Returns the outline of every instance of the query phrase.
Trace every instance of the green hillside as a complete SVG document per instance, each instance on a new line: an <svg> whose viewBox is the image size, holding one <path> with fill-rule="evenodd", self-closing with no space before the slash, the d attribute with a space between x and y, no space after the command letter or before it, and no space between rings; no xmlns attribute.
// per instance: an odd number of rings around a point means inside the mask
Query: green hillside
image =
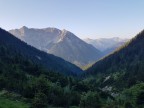
<svg viewBox="0 0 144 108"><path fill-rule="evenodd" d="M121 89L126 87L130 87L138 82L143 82L144 80L144 31L142 31L134 38L129 42L124 45L124 46L120 48L112 54L95 63L92 67L91 67L86 71L90 74L95 75L101 74L103 77L103 81L105 77L109 77L109 80L108 80L103 83L102 82L102 86L106 86L108 84L116 86L117 88L121 88Z"/></svg>

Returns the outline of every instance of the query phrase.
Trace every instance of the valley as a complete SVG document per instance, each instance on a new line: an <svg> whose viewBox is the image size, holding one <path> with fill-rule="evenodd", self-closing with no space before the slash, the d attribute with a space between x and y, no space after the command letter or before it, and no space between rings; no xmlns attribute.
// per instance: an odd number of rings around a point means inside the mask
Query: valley
<svg viewBox="0 0 144 108"><path fill-rule="evenodd" d="M143 101L143 86L144 88L143 79L143 64L144 60L143 56L144 50L143 45L144 35L144 31L140 32L137 36L124 44L110 54L99 60L94 64L88 66L86 71L82 71L81 69L66 61L60 58L42 51L40 51L18 39L14 36L4 30L0 29L0 65L0 84L1 89L0 94L2 98L0 101L6 101L10 102L13 107L19 104L22 108L25 107L39 108L54 107L87 108L105 108L109 107L113 108L121 106L121 108L134 107L142 107L144 103L140 103ZM19 103L16 102L18 99ZM69 37L69 35L66 36ZM131 97L128 96L131 95ZM131 99L131 101L128 100Z"/></svg>

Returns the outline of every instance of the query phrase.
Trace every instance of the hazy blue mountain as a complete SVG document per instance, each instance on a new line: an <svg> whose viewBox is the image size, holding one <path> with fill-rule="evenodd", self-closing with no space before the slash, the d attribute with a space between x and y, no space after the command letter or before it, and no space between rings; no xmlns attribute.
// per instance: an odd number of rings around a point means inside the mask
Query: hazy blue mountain
<svg viewBox="0 0 144 108"><path fill-rule="evenodd" d="M90 44L91 44L96 48L102 52L103 52L103 54L104 56L110 54L111 53L121 46L125 44L128 40L129 39L122 39L118 37L115 37L111 38L106 38L92 39L86 38L88 39L84 39L84 41Z"/></svg>
<svg viewBox="0 0 144 108"><path fill-rule="evenodd" d="M119 42L115 44L109 48L107 48L107 49L103 51L103 55L105 56L111 53L112 53L119 48L125 44L128 40L127 41Z"/></svg>
<svg viewBox="0 0 144 108"><path fill-rule="evenodd" d="M51 54L48 54L33 47L20 40L11 34L1 29L0 30L0 44L4 47L6 47L6 49L10 49L10 53L13 55L14 54L19 55L19 54L21 55L28 60L32 60L32 61L45 67L49 70L50 70L63 73L68 74L78 74L82 72L82 70L76 66L62 59Z"/></svg>
<svg viewBox="0 0 144 108"><path fill-rule="evenodd" d="M24 26L23 28L10 30L9 32L25 42L39 49L48 53L53 54L66 60L79 66L83 66L94 62L100 58L101 56L101 52L94 47L92 45L88 44L82 40L72 33L66 30L61 30L54 28L46 28L42 29L28 28Z"/></svg>

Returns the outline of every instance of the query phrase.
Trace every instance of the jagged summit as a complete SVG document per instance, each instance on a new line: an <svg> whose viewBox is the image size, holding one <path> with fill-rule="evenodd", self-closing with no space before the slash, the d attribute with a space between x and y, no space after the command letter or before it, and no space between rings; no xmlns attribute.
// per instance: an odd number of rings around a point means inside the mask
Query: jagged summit
<svg viewBox="0 0 144 108"><path fill-rule="evenodd" d="M22 26L21 29L30 29L28 27L24 26Z"/></svg>
<svg viewBox="0 0 144 108"><path fill-rule="evenodd" d="M60 30L56 28L46 28L42 29L30 28L32 29L28 29L26 32L22 32L20 29L12 30L8 31L17 37L21 39L27 43L35 47L48 53L50 53L60 57L66 60L79 66L88 65L86 64L92 63L99 59L101 56L101 55L100 51L95 48L91 45L88 44L79 38L74 34L69 31L64 29L62 30Z"/></svg>

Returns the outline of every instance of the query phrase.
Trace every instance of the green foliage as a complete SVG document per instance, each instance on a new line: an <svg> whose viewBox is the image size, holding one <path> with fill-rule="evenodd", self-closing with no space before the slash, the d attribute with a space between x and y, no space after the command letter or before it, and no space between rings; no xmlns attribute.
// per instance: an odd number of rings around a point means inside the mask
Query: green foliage
<svg viewBox="0 0 144 108"><path fill-rule="evenodd" d="M47 102L47 96L45 94L41 93L37 93L37 95L36 93L32 103L32 108L47 108L48 104L47 106L48 103Z"/></svg>
<svg viewBox="0 0 144 108"><path fill-rule="evenodd" d="M32 107L46 107L49 103L51 107L52 106L58 106L65 107L74 106L78 106L80 101L81 96L81 92L77 92L77 91L73 89L76 88L76 84L80 82L78 80L78 82L72 77L65 76L59 73L53 72L54 71L49 71L33 62L34 61L29 60L21 55L22 54L10 52L11 51L8 47L1 45L0 46L0 89L2 90L4 89L10 92L14 92L18 94L22 97L26 98L27 101L31 104L32 104ZM85 84L81 84L82 87Z"/></svg>
<svg viewBox="0 0 144 108"><path fill-rule="evenodd" d="M126 108L140 108L144 107L144 100L143 102L144 98L143 96L144 90L144 83L139 83L141 84L137 84L133 86L130 88L126 89L117 97L117 101L120 106L124 106Z"/></svg>
<svg viewBox="0 0 144 108"><path fill-rule="evenodd" d="M29 105L23 102L10 100L11 99L1 98L0 99L0 108L29 108Z"/></svg>
<svg viewBox="0 0 144 108"><path fill-rule="evenodd" d="M101 103L99 95L95 92L89 92L85 94L84 95L81 100L80 104L80 108L101 108Z"/></svg>

